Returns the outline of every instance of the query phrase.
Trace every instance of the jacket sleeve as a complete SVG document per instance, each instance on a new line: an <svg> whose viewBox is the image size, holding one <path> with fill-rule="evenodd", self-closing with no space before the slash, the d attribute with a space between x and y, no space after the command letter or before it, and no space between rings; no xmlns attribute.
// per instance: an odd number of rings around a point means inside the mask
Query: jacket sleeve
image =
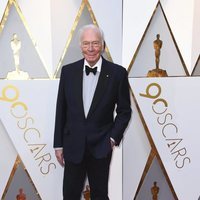
<svg viewBox="0 0 200 200"><path fill-rule="evenodd" d="M122 138L125 130L128 125L131 115L130 99L130 95L128 78L128 74L125 68L124 69L123 67L122 74L118 90L117 103L116 112L116 116L114 122L113 128L111 130L110 137L114 139L117 146L118 145L119 145Z"/></svg>
<svg viewBox="0 0 200 200"><path fill-rule="evenodd" d="M66 115L67 105L66 103L64 83L65 81L64 76L64 72L63 67L62 70L59 85L57 99L56 111L55 122L54 139L54 148L61 147L63 147L63 134L64 126L66 122Z"/></svg>

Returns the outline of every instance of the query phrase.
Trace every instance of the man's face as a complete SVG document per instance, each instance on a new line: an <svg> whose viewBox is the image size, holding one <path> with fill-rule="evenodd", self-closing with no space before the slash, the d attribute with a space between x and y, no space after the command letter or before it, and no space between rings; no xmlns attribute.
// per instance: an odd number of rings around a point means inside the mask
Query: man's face
<svg viewBox="0 0 200 200"><path fill-rule="evenodd" d="M86 29L83 34L81 40L81 50L84 57L91 66L94 66L100 58L103 46L102 45L102 41L100 36L99 33L92 29Z"/></svg>

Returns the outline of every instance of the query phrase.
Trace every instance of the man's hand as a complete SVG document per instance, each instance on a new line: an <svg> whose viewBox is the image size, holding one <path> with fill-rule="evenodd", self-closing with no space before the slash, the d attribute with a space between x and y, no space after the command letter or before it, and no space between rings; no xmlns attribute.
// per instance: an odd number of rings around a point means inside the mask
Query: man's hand
<svg viewBox="0 0 200 200"><path fill-rule="evenodd" d="M55 153L57 160L62 167L64 167L65 163L64 164L63 150L64 149L57 149L56 148Z"/></svg>

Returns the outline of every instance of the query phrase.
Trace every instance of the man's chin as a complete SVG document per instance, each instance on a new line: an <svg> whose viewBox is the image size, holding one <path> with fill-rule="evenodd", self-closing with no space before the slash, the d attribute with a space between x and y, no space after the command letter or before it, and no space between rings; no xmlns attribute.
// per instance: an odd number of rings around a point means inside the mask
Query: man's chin
<svg viewBox="0 0 200 200"><path fill-rule="evenodd" d="M94 59L86 59L87 61L91 66L97 63L98 60Z"/></svg>

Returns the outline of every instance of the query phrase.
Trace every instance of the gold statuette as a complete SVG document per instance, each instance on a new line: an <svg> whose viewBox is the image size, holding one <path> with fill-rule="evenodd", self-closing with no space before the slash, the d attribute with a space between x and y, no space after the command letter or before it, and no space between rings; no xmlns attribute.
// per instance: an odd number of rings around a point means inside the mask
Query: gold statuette
<svg viewBox="0 0 200 200"><path fill-rule="evenodd" d="M14 60L15 66L15 71L9 72L8 73L6 78L9 80L25 80L29 79L29 77L28 73L20 70L20 56L21 42L18 38L18 37L16 33L14 33L12 38L11 42L10 42L13 53Z"/></svg>
<svg viewBox="0 0 200 200"><path fill-rule="evenodd" d="M157 182L154 182L154 184L152 188L151 189L152 196L152 200L158 200L159 187L157 186Z"/></svg>
<svg viewBox="0 0 200 200"><path fill-rule="evenodd" d="M90 200L90 190L89 185L86 185L86 189L87 190L83 191L83 195L85 200Z"/></svg>
<svg viewBox="0 0 200 200"><path fill-rule="evenodd" d="M16 197L16 200L26 200L26 195L24 193L22 188L19 189L19 193Z"/></svg>
<svg viewBox="0 0 200 200"><path fill-rule="evenodd" d="M147 75L147 77L166 77L168 76L166 70L160 69L159 66L160 60L160 56L162 45L162 40L160 40L160 36L158 33L156 36L156 40L154 40L153 44L155 51L155 60L156 68L152 70L149 71Z"/></svg>

